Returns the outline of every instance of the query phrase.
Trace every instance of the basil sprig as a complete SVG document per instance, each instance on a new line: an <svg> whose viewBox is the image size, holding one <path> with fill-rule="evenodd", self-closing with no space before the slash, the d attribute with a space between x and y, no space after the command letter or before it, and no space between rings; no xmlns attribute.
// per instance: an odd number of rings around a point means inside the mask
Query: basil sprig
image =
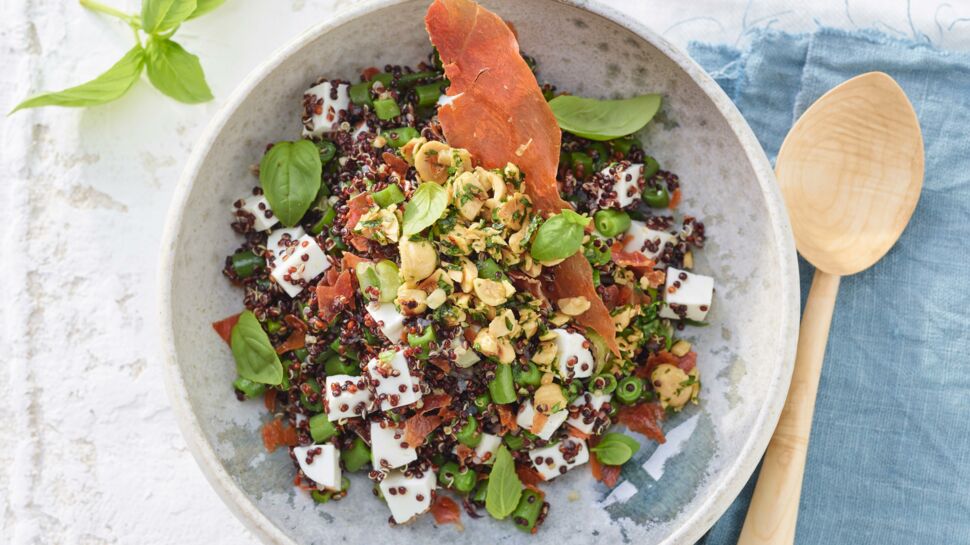
<svg viewBox="0 0 970 545"><path fill-rule="evenodd" d="M522 484L515 470L514 460L505 445L501 445L498 451L489 476L486 492L486 509L490 515L497 519L503 519L513 513L517 506L522 493Z"/></svg>
<svg viewBox="0 0 970 545"><path fill-rule="evenodd" d="M403 234L407 236L419 233L436 222L446 210L448 202L448 192L443 186L433 182L425 182L418 187L405 207L403 218Z"/></svg>
<svg viewBox="0 0 970 545"><path fill-rule="evenodd" d="M636 440L630 437L620 433L607 433L599 443L591 449L597 458L602 464L616 466L624 464L637 452L640 446Z"/></svg>
<svg viewBox="0 0 970 545"><path fill-rule="evenodd" d="M655 116L661 104L661 95L649 94L626 99L614 100L603 100L566 95L559 96L548 102L561 129L584 138L601 141L610 140L631 134L641 129Z"/></svg>
<svg viewBox="0 0 970 545"><path fill-rule="evenodd" d="M136 43L120 60L103 73L89 82L59 91L42 93L26 99L15 107L10 113L23 109L47 106L86 107L108 103L122 97L140 77L146 67L149 80L161 93L183 103L199 103L213 99L198 57L188 52L171 38L183 21L198 17L213 10L225 0L143 0L140 15L128 14L93 0L79 0L82 6L120 19L129 25L134 32Z"/></svg>
<svg viewBox="0 0 970 545"><path fill-rule="evenodd" d="M306 140L292 141L277 142L264 155L260 163L260 183L273 212L285 226L290 227L297 225L315 200L321 184L322 164L319 153L313 142Z"/></svg>
<svg viewBox="0 0 970 545"><path fill-rule="evenodd" d="M230 339L231 350L235 359L237 372L239 376L253 382L275 386L281 384L283 380L283 366L266 333L252 311L246 310L241 314L237 323L232 329Z"/></svg>
<svg viewBox="0 0 970 545"><path fill-rule="evenodd" d="M563 209L560 214L552 215L539 227L532 244L530 252L532 257L539 261L550 261L568 258L580 250L586 227L591 219L568 209Z"/></svg>

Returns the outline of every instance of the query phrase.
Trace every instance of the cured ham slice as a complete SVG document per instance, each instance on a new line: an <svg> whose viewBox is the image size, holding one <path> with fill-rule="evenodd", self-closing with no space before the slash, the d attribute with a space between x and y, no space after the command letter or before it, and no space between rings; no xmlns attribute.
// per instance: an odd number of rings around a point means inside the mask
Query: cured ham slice
<svg viewBox="0 0 970 545"><path fill-rule="evenodd" d="M561 140L561 131L551 110L542 94L534 75L522 57L514 33L501 18L470 0L435 0L429 8L425 20L427 31L441 58L446 76L451 83L446 94L453 99L438 109L438 116L448 144L467 149L486 168L499 168L511 161L526 175L526 190L537 211L547 217L571 206L560 197L556 178ZM581 254L575 254L552 270L556 298L584 296L591 302L591 308L577 318L577 322L598 332L615 354L619 354L613 323L608 310L594 289L591 266Z"/></svg>

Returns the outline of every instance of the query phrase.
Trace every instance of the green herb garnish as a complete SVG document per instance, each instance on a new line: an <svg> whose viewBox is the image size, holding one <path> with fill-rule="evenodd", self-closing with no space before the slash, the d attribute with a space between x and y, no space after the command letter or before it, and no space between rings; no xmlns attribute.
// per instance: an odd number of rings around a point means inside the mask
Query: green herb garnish
<svg viewBox="0 0 970 545"><path fill-rule="evenodd" d="M489 476L486 497L486 509L490 515L497 519L504 519L516 509L522 493L522 484L515 470L515 463L506 446L502 444L497 451L495 461Z"/></svg>
<svg viewBox="0 0 970 545"><path fill-rule="evenodd" d="M263 157L260 164L260 183L273 212L286 227L296 226L313 203L321 185L322 163L317 147L307 139L293 142L286 141L276 143Z"/></svg>
<svg viewBox="0 0 970 545"><path fill-rule="evenodd" d="M620 433L607 433L599 443L591 449L599 461L606 465L618 466L627 462L638 450L640 446L636 440L630 437Z"/></svg>
<svg viewBox="0 0 970 545"><path fill-rule="evenodd" d="M241 314L237 323L232 329L230 339L231 348L236 364L237 373L240 377L256 383L272 385L280 385L283 381L283 366L266 333L252 311L246 310Z"/></svg>
<svg viewBox="0 0 970 545"><path fill-rule="evenodd" d="M563 209L561 213L549 217L539 228L531 247L530 252L533 258L539 261L550 261L567 258L576 253L581 247L585 228L591 219L568 209Z"/></svg>
<svg viewBox="0 0 970 545"><path fill-rule="evenodd" d="M656 114L661 104L661 96L653 94L618 100L603 100L566 95L555 97L549 104L562 130L592 140L602 141L614 139L634 133L646 125Z"/></svg>

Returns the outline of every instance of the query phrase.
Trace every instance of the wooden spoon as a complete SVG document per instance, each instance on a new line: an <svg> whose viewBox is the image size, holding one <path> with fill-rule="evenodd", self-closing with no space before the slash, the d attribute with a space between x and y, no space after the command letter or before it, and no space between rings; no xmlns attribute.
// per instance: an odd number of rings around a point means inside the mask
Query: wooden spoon
<svg viewBox="0 0 970 545"><path fill-rule="evenodd" d="M923 141L916 114L901 87L889 76L878 71L854 77L826 93L805 112L786 137L776 161L776 175L784 197L794 233L797 249L816 269L800 327L795 366L787 401L767 451L738 545L786 545L794 542L800 495L817 390L840 277L857 273L873 265L892 247L905 228L915 208L922 186L924 167Z"/></svg>

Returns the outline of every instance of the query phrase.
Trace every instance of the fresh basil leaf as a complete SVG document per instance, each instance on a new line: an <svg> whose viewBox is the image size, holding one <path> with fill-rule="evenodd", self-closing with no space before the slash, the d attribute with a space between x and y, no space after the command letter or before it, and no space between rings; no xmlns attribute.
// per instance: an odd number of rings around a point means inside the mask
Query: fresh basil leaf
<svg viewBox="0 0 970 545"><path fill-rule="evenodd" d="M260 164L260 183L272 210L285 226L290 227L297 225L314 201L321 184L322 165L319 153L314 143L305 139L293 142L286 141L276 143L263 157Z"/></svg>
<svg viewBox="0 0 970 545"><path fill-rule="evenodd" d="M419 233L436 222L446 210L448 202L447 190L442 186L433 182L425 182L420 185L405 208L403 218L403 232L406 237Z"/></svg>
<svg viewBox="0 0 970 545"><path fill-rule="evenodd" d="M627 462L638 450L640 445L635 439L620 433L607 433L599 443L591 449L599 461L606 465L618 466Z"/></svg>
<svg viewBox="0 0 970 545"><path fill-rule="evenodd" d="M147 33L151 34L164 32L175 28L192 15L197 10L197 0L142 0L141 22L143 30Z"/></svg>
<svg viewBox="0 0 970 545"><path fill-rule="evenodd" d="M522 484L515 470L515 463L506 446L502 444L497 452L496 457L489 476L486 492L486 509L490 515L497 519L504 519L514 511L522 494Z"/></svg>
<svg viewBox="0 0 970 545"><path fill-rule="evenodd" d="M580 250L586 227L591 219L568 209L563 209L560 214L551 216L540 226L530 249L531 256L538 261L550 261L568 258Z"/></svg>
<svg viewBox="0 0 970 545"><path fill-rule="evenodd" d="M241 377L256 383L272 385L280 385L283 381L283 366L265 331L251 310L246 310L241 314L237 323L232 329L230 340L231 348L236 364L237 373Z"/></svg>
<svg viewBox="0 0 970 545"><path fill-rule="evenodd" d="M204 102L214 98L208 86L198 57L186 51L177 43L169 39L153 37L149 41L146 48L147 54L147 72L149 79L156 88L164 94L181 102L190 104Z"/></svg>
<svg viewBox="0 0 970 545"><path fill-rule="evenodd" d="M130 50L116 63L106 71L91 81L60 91L43 93L24 100L12 110L11 114L22 109L49 106L83 107L103 104L117 99L124 95L139 78L144 66L145 58L144 50L139 44Z"/></svg>
<svg viewBox="0 0 970 545"><path fill-rule="evenodd" d="M549 104L562 130L591 140L606 141L631 134L641 129L655 116L661 104L661 95L649 94L621 100L603 100L564 95L554 98Z"/></svg>
<svg viewBox="0 0 970 545"><path fill-rule="evenodd" d="M223 4L226 0L197 0L197 7L186 20L190 20L206 14L214 10Z"/></svg>

